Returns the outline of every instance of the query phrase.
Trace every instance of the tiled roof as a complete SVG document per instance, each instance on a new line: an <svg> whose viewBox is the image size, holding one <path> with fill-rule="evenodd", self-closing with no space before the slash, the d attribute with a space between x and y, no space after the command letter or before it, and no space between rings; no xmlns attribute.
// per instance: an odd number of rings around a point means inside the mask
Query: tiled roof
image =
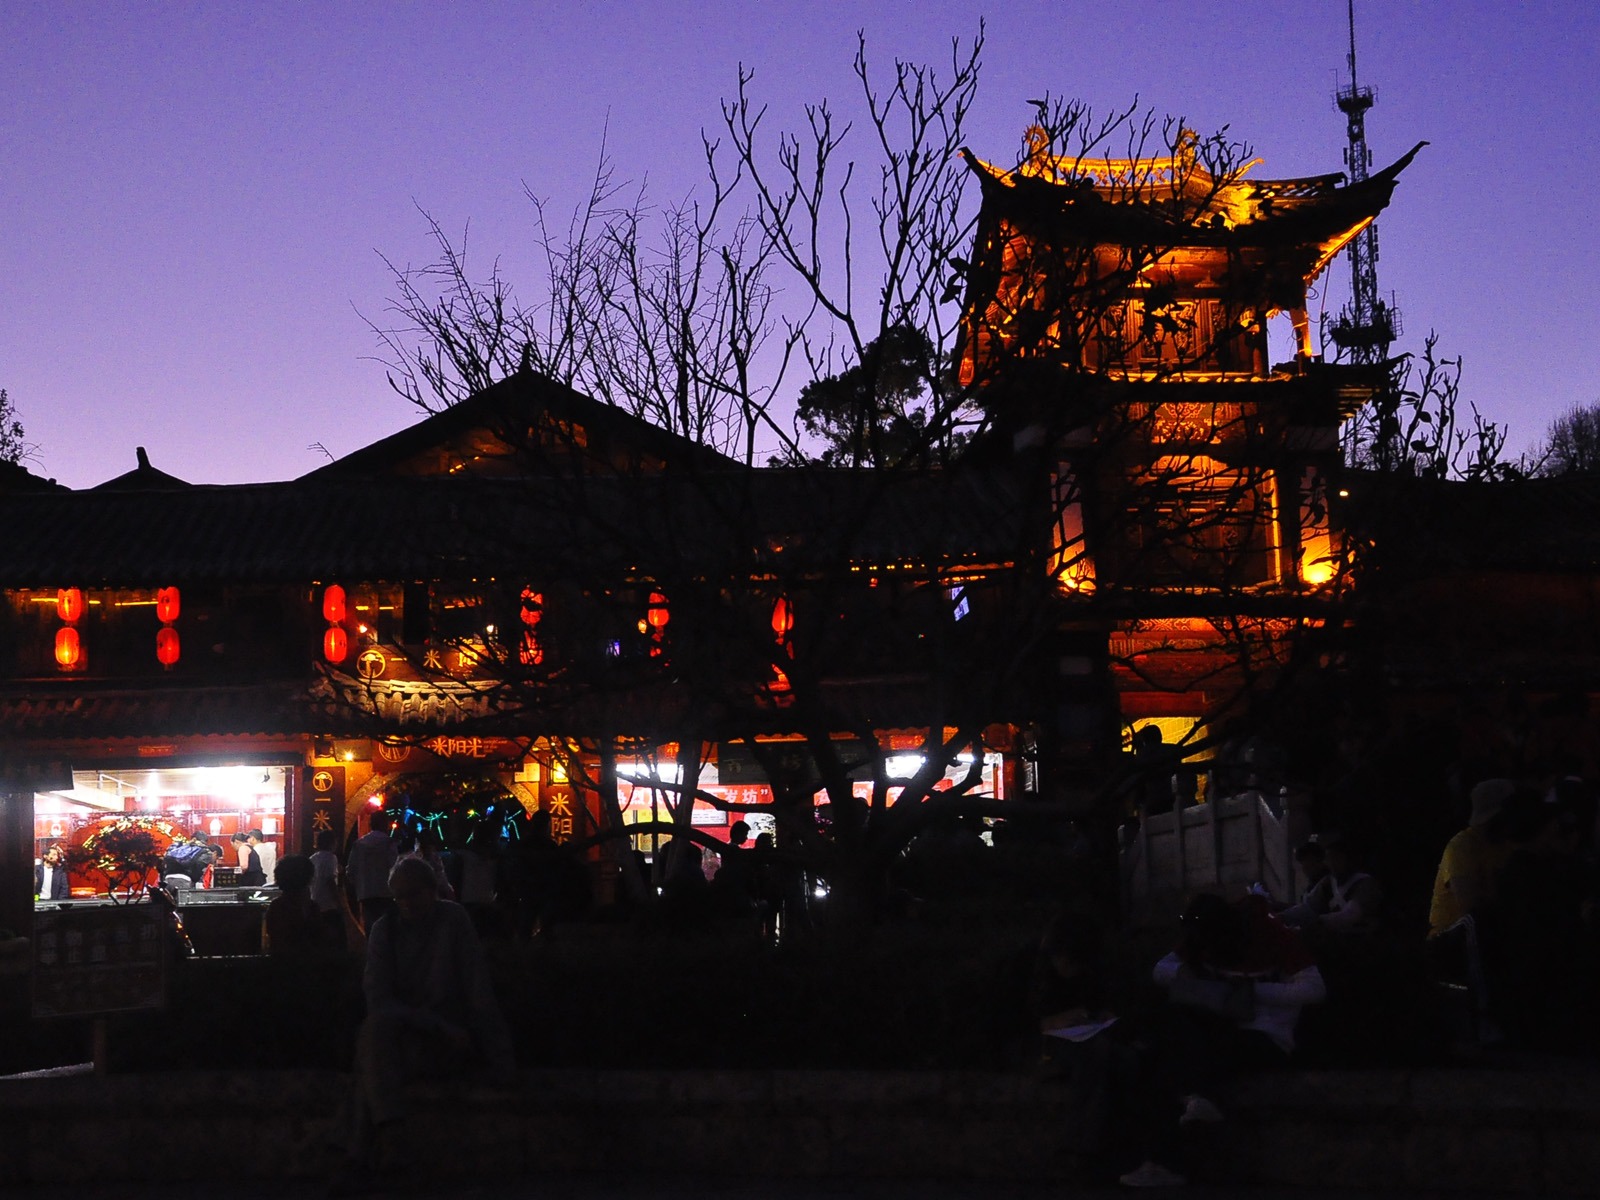
<svg viewBox="0 0 1600 1200"><path fill-rule="evenodd" d="M0 460L0 495L9 492L26 491L66 490L63 486L50 479L46 479L35 475L20 464Z"/></svg>
<svg viewBox="0 0 1600 1200"><path fill-rule="evenodd" d="M438 526L435 489L419 482L404 486L371 484L337 487L273 484L124 492L111 490L0 495L0 586L152 586L195 579L217 582L283 582L343 576L381 578L423 576L435 556L429 551L430 531Z"/></svg>
<svg viewBox="0 0 1600 1200"><path fill-rule="evenodd" d="M61 687L0 691L0 733L7 739L38 741L113 738L162 738L197 735L299 735L309 729L332 734L353 723L349 716L342 720L328 706L313 704L304 685L282 684L211 687L136 687L85 690L81 685L69 691Z"/></svg>
<svg viewBox="0 0 1600 1200"><path fill-rule="evenodd" d="M1523 571L1593 571L1600 568L1600 476L1579 474L1501 482L1436 481L1384 476L1368 472L1349 472L1345 505L1351 525L1369 539L1388 540L1392 548L1415 554L1418 566Z"/></svg>
<svg viewBox="0 0 1600 1200"><path fill-rule="evenodd" d="M554 458L570 452L600 462L651 460L658 464L694 464L703 469L728 468L738 464L711 448L661 428L614 405L602 403L544 376L522 371L400 431L315 470L302 478L321 479L426 473L437 468L438 451L472 445L489 445L501 451L538 445ZM559 434L555 447L541 440L541 434L554 430Z"/></svg>
<svg viewBox="0 0 1600 1200"><path fill-rule="evenodd" d="M624 570L665 557L679 567L695 561L736 571L751 547L776 538L817 564L861 559L936 561L953 556L991 561L1020 552L1021 511L1017 498L1000 480L977 475L891 477L853 472L768 470L707 476L523 480L399 479L306 479L298 482L123 492L108 490L0 493L0 587L145 587L203 581L221 584L348 580L466 579L525 568L533 555L566 569Z"/></svg>

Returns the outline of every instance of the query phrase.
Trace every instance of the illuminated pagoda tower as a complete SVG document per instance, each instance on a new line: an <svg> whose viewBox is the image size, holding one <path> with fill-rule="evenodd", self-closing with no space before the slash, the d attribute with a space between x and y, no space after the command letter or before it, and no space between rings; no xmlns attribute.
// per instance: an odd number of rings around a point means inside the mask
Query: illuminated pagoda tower
<svg viewBox="0 0 1600 1200"><path fill-rule="evenodd" d="M1329 330L1334 341L1356 365L1380 363L1387 359L1389 347L1400 332L1398 311L1379 297L1377 275L1379 255L1376 224L1370 224L1351 239L1347 252L1351 271L1352 296ZM1353 0L1347 0L1349 31L1349 85L1338 90L1335 105L1346 115L1348 144L1344 154L1350 184L1357 185L1367 181L1372 157L1365 138L1365 113L1376 103L1372 89L1357 82Z"/></svg>
<svg viewBox="0 0 1600 1200"><path fill-rule="evenodd" d="M1340 425L1371 399L1384 380L1372 365L1323 363L1312 343L1307 310L1308 291L1334 258L1371 227L1418 148L1383 170L1349 181L1340 173L1297 179L1258 179L1235 145L1174 129L1155 154L1119 159L1064 155L1036 128L1023 163L1010 170L969 158L983 193L971 267L960 366L964 382L978 392L995 428L994 442L1032 485L1042 514L1037 534L1061 611L1054 662L1041 670L1042 710L1054 713L1056 756L1067 772L1105 758L1132 726L1157 723L1168 745L1244 710L1253 691L1280 668L1302 628L1329 620L1345 583L1336 509ZM1293 358L1275 366L1269 359L1268 323L1282 320L1293 333Z"/></svg>

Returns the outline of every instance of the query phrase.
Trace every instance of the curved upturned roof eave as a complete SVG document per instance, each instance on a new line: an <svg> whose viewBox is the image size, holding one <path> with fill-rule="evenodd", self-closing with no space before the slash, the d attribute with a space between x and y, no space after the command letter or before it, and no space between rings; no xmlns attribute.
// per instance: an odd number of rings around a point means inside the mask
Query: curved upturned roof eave
<svg viewBox="0 0 1600 1200"><path fill-rule="evenodd" d="M981 182L985 215L991 222L1001 217L1059 244L1214 248L1234 252L1315 247L1300 268L1310 283L1333 257L1378 216L1390 201L1399 176L1427 143L1423 140L1389 166L1358 183L1304 195L1293 194L1304 181L1241 181L1239 185L1271 199L1261 202L1262 215L1244 223L1213 225L1174 219L1147 203L1107 201L1090 183L1061 183L1015 171L1000 170L964 150L962 155ZM1317 178L1322 182L1340 177L1332 175Z"/></svg>

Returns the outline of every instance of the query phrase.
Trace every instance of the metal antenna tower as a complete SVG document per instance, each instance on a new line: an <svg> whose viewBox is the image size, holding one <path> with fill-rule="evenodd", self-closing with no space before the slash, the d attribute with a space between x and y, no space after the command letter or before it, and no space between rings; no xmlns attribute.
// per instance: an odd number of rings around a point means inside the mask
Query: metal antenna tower
<svg viewBox="0 0 1600 1200"><path fill-rule="evenodd" d="M1352 299L1335 320L1331 331L1334 342L1349 353L1350 361L1359 364L1377 364L1386 360L1389 348L1399 331L1398 312L1379 298L1377 281L1378 243L1375 222L1357 234L1347 247L1352 279ZM1372 157L1365 140L1365 113L1376 103L1372 88L1358 85L1356 69L1356 45L1354 29L1354 0L1347 0L1350 44L1348 58L1350 83L1336 92L1336 105L1347 117L1348 146L1344 156L1350 184L1359 184L1367 179Z"/></svg>

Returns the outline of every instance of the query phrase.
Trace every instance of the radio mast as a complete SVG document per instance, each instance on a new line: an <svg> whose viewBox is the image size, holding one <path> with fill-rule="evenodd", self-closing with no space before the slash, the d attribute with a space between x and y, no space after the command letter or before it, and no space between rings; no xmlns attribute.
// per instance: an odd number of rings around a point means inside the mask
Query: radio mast
<svg viewBox="0 0 1600 1200"><path fill-rule="evenodd" d="M1399 332L1398 312L1379 298L1377 278L1378 244L1375 222L1357 234L1347 247L1352 279L1352 297L1350 303L1342 309L1331 330L1333 341L1348 352L1351 363L1367 365L1385 362L1389 347ZM1367 179L1372 157L1365 140L1365 114L1375 103L1373 89L1358 84L1356 66L1356 44L1354 28L1354 0L1347 0L1349 31L1349 85L1336 91L1336 107L1347 116L1348 146L1344 155L1350 185L1359 184Z"/></svg>

